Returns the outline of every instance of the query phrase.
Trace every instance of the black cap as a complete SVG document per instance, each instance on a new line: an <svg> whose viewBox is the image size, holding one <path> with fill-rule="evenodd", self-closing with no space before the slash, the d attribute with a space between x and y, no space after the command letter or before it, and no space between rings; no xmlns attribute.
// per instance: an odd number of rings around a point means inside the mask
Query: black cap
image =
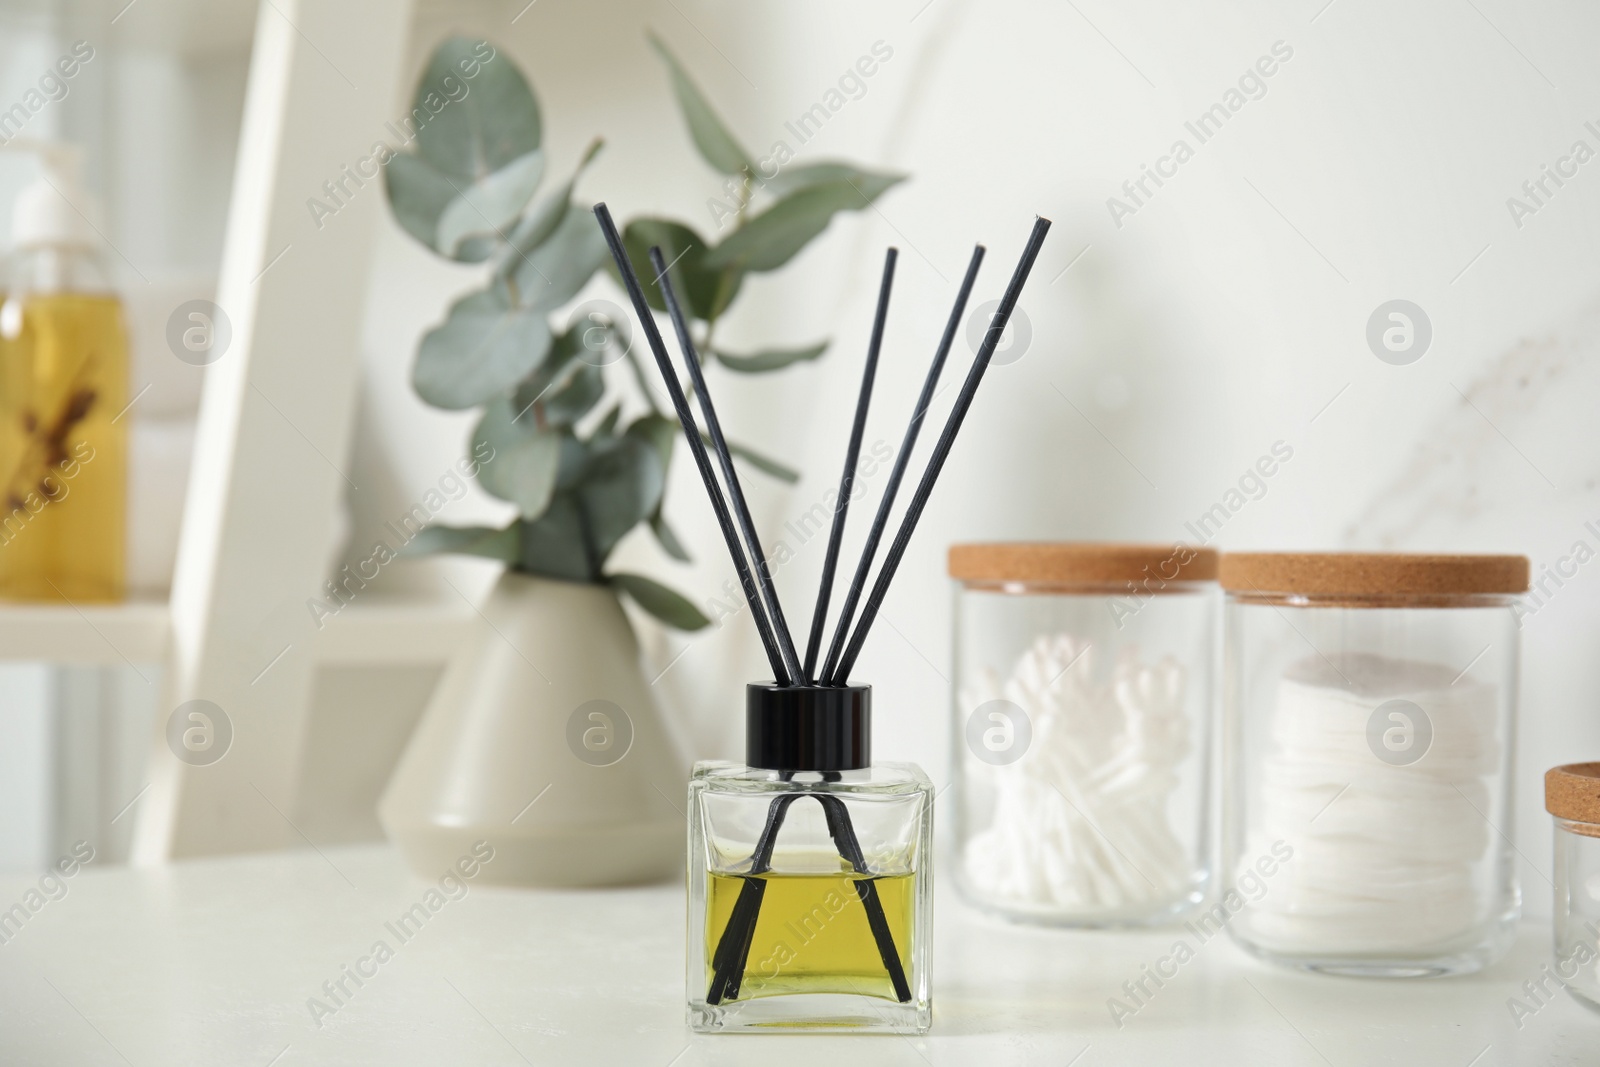
<svg viewBox="0 0 1600 1067"><path fill-rule="evenodd" d="M746 763L753 767L786 771L842 771L868 768L871 761L871 687L866 685L830 687L814 686L780 686L770 683L747 684Z"/></svg>

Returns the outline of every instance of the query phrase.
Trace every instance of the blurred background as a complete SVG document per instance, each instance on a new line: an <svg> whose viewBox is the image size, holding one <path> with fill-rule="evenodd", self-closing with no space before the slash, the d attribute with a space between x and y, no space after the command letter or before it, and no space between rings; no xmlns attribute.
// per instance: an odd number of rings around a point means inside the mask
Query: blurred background
<svg viewBox="0 0 1600 1067"><path fill-rule="evenodd" d="M663 214L714 234L724 179L696 156L647 30L664 38L752 151L788 140L800 163L837 157L910 176L866 210L842 214L787 268L753 278L721 334L735 348L833 338L826 356L770 376L721 378L719 403L730 434L801 470L797 484L747 480L758 525L776 538L836 483L885 245L902 252L868 442L896 442L973 242L991 251L974 303L997 297L1036 212L1056 221L1010 337L973 410L855 676L877 685L879 757L913 760L949 780L950 542L979 539L1196 540L1193 526L1281 441L1293 456L1209 538L1219 548L1525 552L1540 575L1587 544L1524 617L1517 811L1507 833L1546 874L1550 831L1536 787L1545 768L1600 753L1600 671L1591 652L1600 588L1586 563L1600 543L1600 456L1593 430L1600 334L1600 164L1559 163L1579 140L1600 148L1600 76L1589 56L1600 13L1580 5L1489 2L1214 4L919 0L882 4L422 2L397 29L312 40L317 115L404 115L428 54L448 34L483 37L522 68L540 98L551 173L566 173L597 134L607 146L578 183L578 199L607 200L620 215ZM213 549L183 514L222 491L278 514L301 507L293 482L208 476L204 406L225 389L169 351L167 320L185 300L217 299L234 218L264 159L294 157L305 174L334 175L383 131L328 146L288 123L269 147L240 145L257 37L294 32L277 6L232 0L0 1L0 110L13 104L78 40L94 47L65 96L30 115L25 136L75 142L132 333L130 427L129 602L78 614L0 606L0 870L40 870L82 837L101 842L103 860L129 859L142 792L158 777L165 672L187 638L168 613L184 600L184 568ZM282 435L285 463L331 464L339 499L304 532L332 579L463 456L476 416L425 406L409 383L417 341L487 269L441 261L406 235L372 187L319 227L303 216L232 290L315 275L319 261L361 264L336 300L310 296L233 315L241 333L256 315L334 323L356 372L346 433ZM444 557L386 566L349 625L314 631L300 604L318 582L287 597L295 635L263 632L252 662L303 677L307 706L287 818L315 844L381 839L374 806L460 630L499 572L497 563ZM743 683L767 671L743 617L687 635L635 614L655 690L686 752L738 757ZM674 562L640 529L618 548L619 564L669 581L707 611L732 577L694 473L680 457L669 478L668 513L697 562ZM1414 302L1432 327L1427 351L1405 366L1382 361L1368 341L1368 319L1391 300ZM877 72L802 145L787 130L867 54L880 57ZM820 537L799 546L776 580L787 604L810 605L823 559ZM0 152L0 245L9 245L9 206L39 167L29 152ZM454 524L503 522L514 510L475 487L436 517ZM373 40L404 42L396 90L373 100ZM1191 128L1220 101L1230 114L1202 139ZM603 273L577 298L621 296ZM1527 893L1529 911L1548 913L1546 893ZM321 196L313 180L278 197Z"/></svg>

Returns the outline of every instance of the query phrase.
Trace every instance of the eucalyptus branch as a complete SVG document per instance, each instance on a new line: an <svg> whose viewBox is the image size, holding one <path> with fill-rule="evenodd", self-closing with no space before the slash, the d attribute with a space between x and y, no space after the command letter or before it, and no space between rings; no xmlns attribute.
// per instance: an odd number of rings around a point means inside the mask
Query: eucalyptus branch
<svg viewBox="0 0 1600 1067"><path fill-rule="evenodd" d="M494 273L454 300L443 321L425 333L410 378L420 399L442 410L478 412L472 451L494 457L475 466L483 490L518 507L520 517L505 529L430 527L415 551L460 551L500 560L518 570L564 580L612 583L667 624L696 629L709 623L688 600L640 575L605 575L606 559L623 537L640 524L648 524L671 555L688 558L662 516L662 494L671 450L661 433L676 420L651 387L656 369L631 349L623 352L648 410L625 425L608 415L596 427L589 415L627 391L617 374L577 358L571 331L553 336L552 312L577 298L608 259L606 245L576 186L597 144L562 183L540 192L545 162L538 102L522 71L510 60L471 63L487 42L456 36L438 43L412 98L419 110L445 92L438 71L476 69L473 96L482 102L471 124L436 121L418 128L415 145L390 160L383 181L396 224L434 254L455 264L495 264ZM687 223L663 217L636 217L623 228L627 253L642 262L653 245L663 248L691 309L700 357L742 374L765 373L820 356L826 344L731 354L713 348L720 322L748 276L779 269L821 234L838 213L860 211L902 178L836 161L787 167L780 182L759 181L747 153L661 43L653 42L671 67L693 143L720 174L743 173L728 189L739 202L719 218L724 232L711 241ZM770 476L793 482L796 471L751 449L730 442L730 451Z"/></svg>

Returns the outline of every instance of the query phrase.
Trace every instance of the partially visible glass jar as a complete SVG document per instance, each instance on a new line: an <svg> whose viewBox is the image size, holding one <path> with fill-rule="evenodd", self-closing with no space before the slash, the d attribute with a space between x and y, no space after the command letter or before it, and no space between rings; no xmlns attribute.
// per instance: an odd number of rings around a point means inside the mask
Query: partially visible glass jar
<svg viewBox="0 0 1600 1067"><path fill-rule="evenodd" d="M1554 818L1554 930L1555 972L1575 999L1593 1010L1600 1011L1600 762L1573 764L1551 769L1546 775L1546 809Z"/></svg>
<svg viewBox="0 0 1600 1067"><path fill-rule="evenodd" d="M1209 758L1215 651L1217 553L1189 546L1067 543L990 543L952 546L948 570L956 582L953 764L958 884L969 903L1014 920L1070 926L1149 925L1177 919L1203 901L1210 881Z"/></svg>
<svg viewBox="0 0 1600 1067"><path fill-rule="evenodd" d="M1511 826L1519 633L1513 607L1528 584L1529 564L1524 557L1343 554L1226 554L1220 568L1226 603L1224 866L1227 890L1216 917L1246 950L1276 962L1329 973L1392 977L1430 976L1477 971L1504 953L1513 939L1520 903L1509 842L1501 829Z"/></svg>

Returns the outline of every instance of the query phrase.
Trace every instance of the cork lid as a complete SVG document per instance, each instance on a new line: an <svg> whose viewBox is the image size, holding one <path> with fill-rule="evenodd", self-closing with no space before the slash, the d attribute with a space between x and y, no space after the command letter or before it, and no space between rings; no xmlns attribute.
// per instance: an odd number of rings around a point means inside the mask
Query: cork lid
<svg viewBox="0 0 1600 1067"><path fill-rule="evenodd" d="M949 576L973 584L1020 583L1060 586L1124 586L1128 582L1148 582L1153 592L1163 583L1215 581L1219 554L1213 549L1170 544L1137 544L1070 542L993 542L951 545L948 555Z"/></svg>
<svg viewBox="0 0 1600 1067"><path fill-rule="evenodd" d="M1545 807L1548 812L1560 818L1594 825L1596 831L1588 836L1600 836L1600 762L1570 764L1549 769L1545 777Z"/></svg>
<svg viewBox="0 0 1600 1067"><path fill-rule="evenodd" d="M1354 597L1440 597L1520 594L1529 590L1529 559L1518 555L1438 555L1386 553L1226 553L1220 562L1220 583L1229 593Z"/></svg>

